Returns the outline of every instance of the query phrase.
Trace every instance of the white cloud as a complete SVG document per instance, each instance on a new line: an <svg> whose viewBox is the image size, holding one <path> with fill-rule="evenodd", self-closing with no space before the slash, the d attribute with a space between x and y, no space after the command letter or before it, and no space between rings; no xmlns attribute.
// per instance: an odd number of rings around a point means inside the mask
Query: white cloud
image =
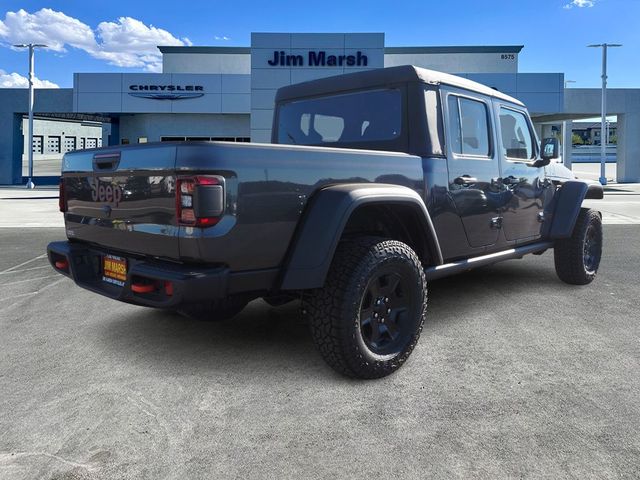
<svg viewBox="0 0 640 480"><path fill-rule="evenodd" d="M217 41L227 41L231 40L231 38L227 36L219 36L217 35L213 38Z"/></svg>
<svg viewBox="0 0 640 480"><path fill-rule="evenodd" d="M569 3L565 4L563 8L566 9L570 9L574 7L582 8L587 7L593 7L595 4L597 0L573 0Z"/></svg>
<svg viewBox="0 0 640 480"><path fill-rule="evenodd" d="M47 8L44 8L34 13L29 13L22 9L17 12L7 12L4 20L0 20L0 38L10 44L19 43L44 43L57 52L66 52L66 45L83 50L95 58L105 60L110 64L122 67L134 67L143 68L148 71L160 71L162 66L162 56L156 46L163 45L179 46L192 44L188 38L179 39L166 30L145 24L139 20L129 17L120 17L114 22L101 22L95 30L77 19Z"/></svg>
<svg viewBox="0 0 640 480"><path fill-rule="evenodd" d="M51 50L61 52L65 51L64 45L68 45L78 48L87 49L92 47L95 43L93 32L90 27L76 19L68 16L61 12L57 12L43 7L39 12L31 14L22 9L17 12L7 12L4 21L0 20L0 37L11 43L40 43L47 44Z"/></svg>
<svg viewBox="0 0 640 480"><path fill-rule="evenodd" d="M28 88L28 78L21 75L15 72L11 73L7 73L3 70L0 69L0 88ZM58 88L60 87L56 84L47 80L41 80L37 78L34 78L34 88Z"/></svg>
<svg viewBox="0 0 640 480"><path fill-rule="evenodd" d="M104 59L117 66L128 67L142 67L154 71L161 68L162 57L156 46L160 45L183 46L185 42L175 37L167 31L153 26L147 26L139 20L129 17L120 17L117 22L101 22L96 30L99 41L99 49L91 53L94 57Z"/></svg>

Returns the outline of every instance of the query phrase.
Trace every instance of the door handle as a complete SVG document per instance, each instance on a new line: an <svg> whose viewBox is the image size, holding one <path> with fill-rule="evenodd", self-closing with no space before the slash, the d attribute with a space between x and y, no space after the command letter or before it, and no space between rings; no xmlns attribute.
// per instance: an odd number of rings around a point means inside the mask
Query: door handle
<svg viewBox="0 0 640 480"><path fill-rule="evenodd" d="M508 185L516 185L520 183L520 179L513 176L509 176L502 179L503 184Z"/></svg>
<svg viewBox="0 0 640 480"><path fill-rule="evenodd" d="M108 152L110 153L96 154L93 157L93 169L96 171L104 170L108 171L117 169L121 157L120 152Z"/></svg>
<svg viewBox="0 0 640 480"><path fill-rule="evenodd" d="M457 177L454 179L454 183L458 185L469 185L474 184L478 182L477 178L469 176L470 175L464 175Z"/></svg>

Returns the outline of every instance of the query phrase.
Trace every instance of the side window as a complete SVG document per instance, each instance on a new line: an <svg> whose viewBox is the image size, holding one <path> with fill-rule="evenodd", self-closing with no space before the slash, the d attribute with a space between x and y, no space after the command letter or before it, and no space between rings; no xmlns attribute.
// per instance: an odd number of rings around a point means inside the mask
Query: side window
<svg viewBox="0 0 640 480"><path fill-rule="evenodd" d="M448 99L449 121L449 133L452 151L462 155L468 155L488 157L490 153L489 133L487 109L486 105L482 102L466 98L449 95Z"/></svg>
<svg viewBox="0 0 640 480"><path fill-rule="evenodd" d="M500 126L502 142L502 154L506 157L512 159L523 159L527 160L533 158L534 154L532 135L530 128L525 115L521 112L501 107L500 112Z"/></svg>
<svg viewBox="0 0 640 480"><path fill-rule="evenodd" d="M455 153L462 154L462 135L460 125L460 118L458 104L458 97L449 94L448 99L449 122L448 127L449 133L449 137L451 144L451 150Z"/></svg>

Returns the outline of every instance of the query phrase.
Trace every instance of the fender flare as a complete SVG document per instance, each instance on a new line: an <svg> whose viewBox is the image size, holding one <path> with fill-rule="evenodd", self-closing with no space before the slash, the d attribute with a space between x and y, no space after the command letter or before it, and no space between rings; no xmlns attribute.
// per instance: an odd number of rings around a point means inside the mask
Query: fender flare
<svg viewBox="0 0 640 480"><path fill-rule="evenodd" d="M315 194L309 201L290 246L282 276L280 290L297 290L319 288L323 286L336 249L345 227L352 213L359 207L369 204L403 204L413 206L419 213L419 217L426 231L430 252L438 266L444 262L434 227L423 200L417 192L405 186L386 184L341 184L324 188Z"/></svg>
<svg viewBox="0 0 640 480"><path fill-rule="evenodd" d="M595 199L602 199L604 195L602 186L598 183L582 180L571 180L563 183L556 193L553 204L553 215L548 237L550 239L558 239L567 238L571 236L581 208L584 198Z"/></svg>

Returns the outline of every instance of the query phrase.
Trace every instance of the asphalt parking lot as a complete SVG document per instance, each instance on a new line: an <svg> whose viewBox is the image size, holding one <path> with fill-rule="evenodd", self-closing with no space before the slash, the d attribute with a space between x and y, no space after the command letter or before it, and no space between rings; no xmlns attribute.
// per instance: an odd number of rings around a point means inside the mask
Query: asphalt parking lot
<svg viewBox="0 0 640 480"><path fill-rule="evenodd" d="M432 283L427 323L420 342L408 363L396 375L377 381L349 381L330 370L315 351L296 303L274 309L257 300L235 319L219 324L200 323L167 313L121 304L77 288L71 281L52 272L43 254L48 241L65 238L63 228L45 226L58 220L47 209L0 202L0 212L26 208L41 227L25 229L11 227L6 215L0 242L0 479L207 478L627 478L640 478L640 324L638 312L640 257L640 225L633 221L640 209L627 207L638 198L622 195L612 202L605 227L605 250L599 276L590 287L563 285L554 274L552 253L508 262Z"/></svg>

